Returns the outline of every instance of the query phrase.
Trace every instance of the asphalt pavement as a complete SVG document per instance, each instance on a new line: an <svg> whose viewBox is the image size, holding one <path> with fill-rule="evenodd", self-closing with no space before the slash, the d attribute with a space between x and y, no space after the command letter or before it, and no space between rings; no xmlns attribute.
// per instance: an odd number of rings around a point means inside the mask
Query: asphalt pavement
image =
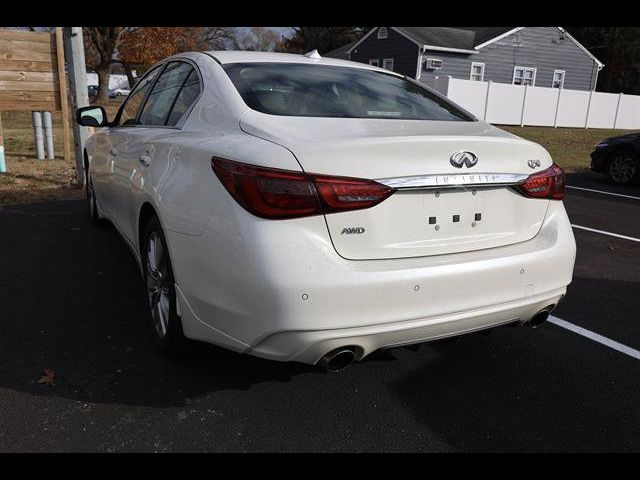
<svg viewBox="0 0 640 480"><path fill-rule="evenodd" d="M81 201L64 201L0 207L0 452L33 451L403 451L438 452L463 451L640 451L640 360L592 339L550 323L537 328L502 328L488 335L470 334L456 341L423 344L418 351L399 349L381 353L336 375L305 365L273 362L194 343L185 357L170 360L156 353L147 334L144 289L132 254L112 227L91 228ZM574 280L554 316L636 350L640 349L640 242L575 228L578 251ZM624 189L607 184L598 174L569 175L568 185L635 197L628 198L569 188L565 203L573 225L640 239L640 188Z"/></svg>

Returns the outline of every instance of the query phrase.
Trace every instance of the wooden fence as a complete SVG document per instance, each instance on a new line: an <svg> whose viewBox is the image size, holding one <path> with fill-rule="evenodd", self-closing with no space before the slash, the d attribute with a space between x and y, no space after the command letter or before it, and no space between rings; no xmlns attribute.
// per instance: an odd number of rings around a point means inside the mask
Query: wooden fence
<svg viewBox="0 0 640 480"><path fill-rule="evenodd" d="M64 157L68 161L71 157L71 134L69 126L69 110L62 31L62 27L57 27L54 33L12 31L4 30L0 31L0 111L16 110L21 111L60 111L62 115L62 122Z"/></svg>

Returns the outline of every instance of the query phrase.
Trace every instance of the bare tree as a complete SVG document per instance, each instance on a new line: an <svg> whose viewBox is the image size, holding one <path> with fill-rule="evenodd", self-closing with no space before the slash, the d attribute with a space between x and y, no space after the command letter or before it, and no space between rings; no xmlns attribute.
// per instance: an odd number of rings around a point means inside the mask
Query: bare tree
<svg viewBox="0 0 640 480"><path fill-rule="evenodd" d="M240 50L265 51L273 51L280 40L280 35L274 31L263 27L251 27L251 29L241 34L237 35L237 45Z"/></svg>
<svg viewBox="0 0 640 480"><path fill-rule="evenodd" d="M115 55L124 27L83 27L85 42L85 52L86 64L91 70L95 71L98 77L98 86L97 103L105 105L107 101L111 65L117 62Z"/></svg>
<svg viewBox="0 0 640 480"><path fill-rule="evenodd" d="M234 27L204 27L204 36L207 47L213 50L226 50L238 48L237 39L237 29Z"/></svg>

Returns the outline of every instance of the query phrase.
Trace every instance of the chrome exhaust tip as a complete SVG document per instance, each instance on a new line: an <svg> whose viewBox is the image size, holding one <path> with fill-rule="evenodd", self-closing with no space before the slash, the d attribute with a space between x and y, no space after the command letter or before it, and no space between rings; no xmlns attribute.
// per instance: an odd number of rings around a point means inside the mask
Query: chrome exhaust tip
<svg viewBox="0 0 640 480"><path fill-rule="evenodd" d="M318 365L325 370L332 373L339 372L345 369L355 361L356 355L355 349L352 347L341 347L330 352L325 355L319 360Z"/></svg>

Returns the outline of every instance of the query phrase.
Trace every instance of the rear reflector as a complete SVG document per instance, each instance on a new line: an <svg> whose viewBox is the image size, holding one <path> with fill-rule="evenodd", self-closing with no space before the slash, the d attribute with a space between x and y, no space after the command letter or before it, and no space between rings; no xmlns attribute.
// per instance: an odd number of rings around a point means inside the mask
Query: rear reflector
<svg viewBox="0 0 640 480"><path fill-rule="evenodd" d="M563 169L554 163L551 167L541 172L531 175L522 183L516 187L521 193L528 197L535 198L541 198L557 200L563 200L565 192L565 177Z"/></svg>
<svg viewBox="0 0 640 480"><path fill-rule="evenodd" d="M230 194L241 206L254 215L270 219L286 219L369 208L388 198L395 190L371 180L310 174L299 172L255 166L216 157L212 157L213 171Z"/></svg>

